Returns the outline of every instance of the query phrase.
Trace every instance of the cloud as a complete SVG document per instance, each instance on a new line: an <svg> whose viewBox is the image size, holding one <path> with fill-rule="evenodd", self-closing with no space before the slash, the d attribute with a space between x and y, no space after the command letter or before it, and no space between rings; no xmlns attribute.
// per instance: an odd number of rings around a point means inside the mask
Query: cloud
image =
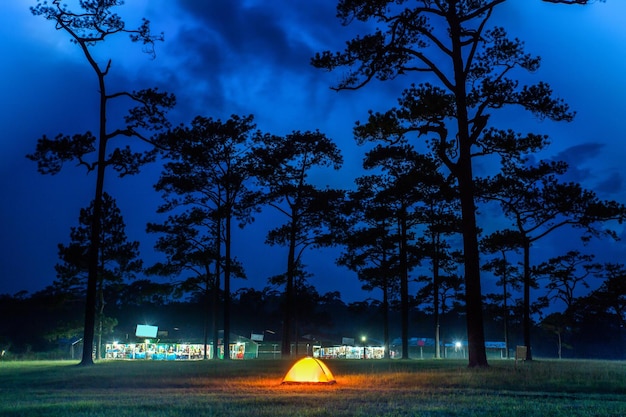
<svg viewBox="0 0 626 417"><path fill-rule="evenodd" d="M606 144L589 142L590 143L584 143L567 148L557 153L554 159L564 161L573 166L577 166L586 162L591 159L597 158L601 151L605 146Z"/></svg>
<svg viewBox="0 0 626 417"><path fill-rule="evenodd" d="M617 196L621 197L623 195L624 187L624 179L622 174L618 172L613 172L608 174L606 178L598 182L598 184L595 188L599 194L604 194Z"/></svg>
<svg viewBox="0 0 626 417"><path fill-rule="evenodd" d="M608 153L610 151L605 143L591 142L587 142L581 144L569 147L557 153L553 159L559 161L564 161L568 163L568 170L563 177L563 181L574 182L579 183L588 188L593 190L603 198L621 200L623 199L624 180L621 171L617 169L611 164L605 163L612 158Z"/></svg>
<svg viewBox="0 0 626 417"><path fill-rule="evenodd" d="M322 29L328 26L328 19L316 19L322 13L319 8L307 3L307 7L287 7L284 1L262 2L234 2L226 0L207 2L186 1L180 1L180 6L187 16L187 24L179 33L175 42L186 47L177 49L178 53L188 58L189 71L196 74L213 74L206 69L239 73L247 73L253 75L259 65L272 68L280 72L307 72L311 70L309 63L310 59L323 42L318 41L320 33L329 32Z"/></svg>
<svg viewBox="0 0 626 417"><path fill-rule="evenodd" d="M568 163L568 172L562 177L563 181L581 183L590 181L592 177L596 175L595 171L588 166L589 162L597 158L601 151L604 145L600 143L585 143L569 147L555 154L552 159L556 161L562 161Z"/></svg>

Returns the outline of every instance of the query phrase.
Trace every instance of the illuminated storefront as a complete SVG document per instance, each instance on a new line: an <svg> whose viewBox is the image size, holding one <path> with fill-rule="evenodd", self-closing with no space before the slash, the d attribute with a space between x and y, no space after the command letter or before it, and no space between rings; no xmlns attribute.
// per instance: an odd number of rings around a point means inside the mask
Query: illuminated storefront
<svg viewBox="0 0 626 417"><path fill-rule="evenodd" d="M327 359L384 359L384 347L380 346L355 346L343 345L341 346L328 346L330 347L313 346L313 357Z"/></svg>
<svg viewBox="0 0 626 417"><path fill-rule="evenodd" d="M149 340L146 340L141 343L134 343L124 344L116 342L109 343L105 345L105 359L118 360L199 360L204 358L204 344L192 343L172 343L158 342L154 343ZM229 351L231 359L252 359L258 357L258 344L246 338L239 336L233 336ZM213 345L211 342L207 347L207 358L213 359ZM224 351L223 345L219 344L218 347L219 353L219 357L223 359Z"/></svg>

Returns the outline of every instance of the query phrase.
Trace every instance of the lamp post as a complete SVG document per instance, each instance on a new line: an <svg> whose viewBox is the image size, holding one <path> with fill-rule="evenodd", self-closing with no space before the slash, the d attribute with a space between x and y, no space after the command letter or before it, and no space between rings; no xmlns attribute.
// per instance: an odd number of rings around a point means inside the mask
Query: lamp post
<svg viewBox="0 0 626 417"><path fill-rule="evenodd" d="M363 346L363 359L366 359L366 340L367 340L366 336L362 336L361 339Z"/></svg>
<svg viewBox="0 0 626 417"><path fill-rule="evenodd" d="M461 352L462 357L465 358L465 350L463 347L463 346L462 342L458 341L456 341L454 347L455 345L455 352Z"/></svg>

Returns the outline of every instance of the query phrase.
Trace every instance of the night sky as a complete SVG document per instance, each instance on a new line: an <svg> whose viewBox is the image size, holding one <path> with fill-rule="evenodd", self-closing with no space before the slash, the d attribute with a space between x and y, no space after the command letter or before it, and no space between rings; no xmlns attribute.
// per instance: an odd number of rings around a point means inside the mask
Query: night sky
<svg viewBox="0 0 626 417"><path fill-rule="evenodd" d="M341 145L345 163L340 175L333 172L317 172L313 180L321 186L351 188L355 177L363 174L361 163L365 149L356 145L351 132L356 120L366 121L367 110L384 111L395 105L402 89L418 79L401 78L389 83L373 83L359 91L334 92L328 88L341 80L342 71L330 73L312 68L310 58L317 52L343 50L346 41L360 31L358 25L343 27L335 16L336 0L215 0L129 0L117 10L130 29L139 25L141 16L151 20L153 32L165 32L165 42L158 44L154 61L124 35L115 37L95 55L113 60L108 91L154 87L176 94L178 105L170 115L173 124L188 123L197 115L226 119L232 114L243 115L254 114L258 129L281 136L295 130L320 130ZM37 139L43 135L70 134L97 130L97 88L95 75L77 46L51 22L30 14L34 1L1 1L0 6L0 107L0 294L40 290L54 282L58 243L68 243L70 227L77 225L79 209L90 204L96 175L86 175L84 169L67 164L58 176L43 176L25 155L34 151ZM527 53L542 56L542 67L529 81L545 80L577 113L574 123L556 123L508 114L510 127L525 132L546 133L553 143L543 156L569 162L568 180L580 182L603 198L626 202L623 166L626 156L624 96L626 92L626 1L613 0L584 7L545 4L538 0L509 0L490 21L525 41ZM126 221L129 239L141 241L141 250L146 266L163 258L152 249L156 236L146 236L145 223L165 220L155 212L161 197L152 189L161 169L155 164L143 168L140 175L119 180L110 170L104 189L116 198ZM264 246L265 232L278 224L269 210L236 236L234 254L244 264L249 280L233 282L233 287L266 287L268 277L286 270L286 248ZM336 250L310 251L304 260L320 293L340 291L344 302L367 298L354 274L334 264ZM577 235L565 230L535 245L536 262L575 248ZM587 248L601 260L624 262L626 241L593 243ZM483 212L479 220L486 229L493 228L494 213ZM623 229L617 229L623 239L626 235Z"/></svg>

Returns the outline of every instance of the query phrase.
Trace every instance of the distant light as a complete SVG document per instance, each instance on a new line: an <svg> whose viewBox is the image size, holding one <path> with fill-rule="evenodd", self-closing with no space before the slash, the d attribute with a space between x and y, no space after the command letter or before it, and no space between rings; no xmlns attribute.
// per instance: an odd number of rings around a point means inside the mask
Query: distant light
<svg viewBox="0 0 626 417"><path fill-rule="evenodd" d="M366 336L362 336L361 339L361 340L363 343L366 342L367 339Z"/></svg>
<svg viewBox="0 0 626 417"><path fill-rule="evenodd" d="M456 341L458 342L455 342L455 348L460 349L462 347L462 343L460 341Z"/></svg>

